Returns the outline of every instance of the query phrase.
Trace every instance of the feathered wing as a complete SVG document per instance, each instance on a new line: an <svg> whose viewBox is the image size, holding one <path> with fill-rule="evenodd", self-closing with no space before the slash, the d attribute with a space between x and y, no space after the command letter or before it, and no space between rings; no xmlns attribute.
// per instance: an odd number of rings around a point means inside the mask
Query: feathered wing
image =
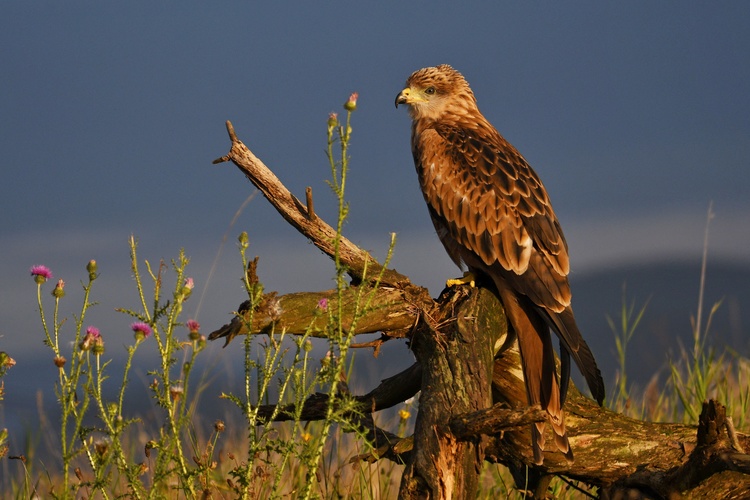
<svg viewBox="0 0 750 500"><path fill-rule="evenodd" d="M423 192L438 235L454 261L491 277L499 292L512 326L518 335L529 399L531 404L540 404L549 413L558 449L572 458L564 428L563 406L569 379L569 354L573 357L597 400L601 403L604 396L603 382L591 352L577 328L570 305L571 294L567 278L569 263L566 242L543 185L525 159L479 114L462 119L473 126L442 122L423 129L413 126L412 149ZM558 384L549 327L557 333L561 343L562 381ZM535 426L532 432L536 462L541 463L541 450L544 445L542 427Z"/></svg>

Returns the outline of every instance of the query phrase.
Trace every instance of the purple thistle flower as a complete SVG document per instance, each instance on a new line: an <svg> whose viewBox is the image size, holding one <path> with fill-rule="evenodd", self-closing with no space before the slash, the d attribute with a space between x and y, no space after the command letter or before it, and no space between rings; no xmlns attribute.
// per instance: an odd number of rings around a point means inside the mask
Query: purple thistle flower
<svg viewBox="0 0 750 500"><path fill-rule="evenodd" d="M186 326L189 330L189 340L194 341L199 340L201 336L199 332L200 328L200 324L196 321L191 319L186 322Z"/></svg>
<svg viewBox="0 0 750 500"><path fill-rule="evenodd" d="M136 340L140 341L150 336L152 332L151 328L148 324L144 322L139 321L131 324L131 329L134 331Z"/></svg>
<svg viewBox="0 0 750 500"><path fill-rule="evenodd" d="M88 326L85 332L85 335L79 346L82 351L94 350L95 354L102 354L104 350L104 343L100 333L99 329L93 326Z"/></svg>
<svg viewBox="0 0 750 500"><path fill-rule="evenodd" d="M52 278L52 273L49 268L43 265L35 265L30 268L30 273L34 278L37 284L41 284Z"/></svg>
<svg viewBox="0 0 750 500"><path fill-rule="evenodd" d="M317 307L321 310L325 312L327 311L328 307L328 300L327 298L323 298L318 301Z"/></svg>

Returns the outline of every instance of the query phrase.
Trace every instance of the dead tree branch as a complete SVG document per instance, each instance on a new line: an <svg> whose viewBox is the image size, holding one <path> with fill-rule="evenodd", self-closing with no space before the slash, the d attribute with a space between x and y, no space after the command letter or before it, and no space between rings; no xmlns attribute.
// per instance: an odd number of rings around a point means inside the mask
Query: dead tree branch
<svg viewBox="0 0 750 500"><path fill-rule="evenodd" d="M251 152L237 137L231 122L227 120L226 125L232 145L228 154L213 161L214 165L231 160L249 180L257 187L288 223L309 239L321 250L329 256L333 256L335 251L333 243L336 238L336 230L314 215L312 208L312 192L308 196L308 207L304 204L288 190L266 165ZM357 281L367 281L378 276L384 268L368 253L364 251L343 236L340 240L339 254L341 262L349 268L349 274ZM387 269L380 280L383 285L403 288L410 284L409 278L393 270Z"/></svg>

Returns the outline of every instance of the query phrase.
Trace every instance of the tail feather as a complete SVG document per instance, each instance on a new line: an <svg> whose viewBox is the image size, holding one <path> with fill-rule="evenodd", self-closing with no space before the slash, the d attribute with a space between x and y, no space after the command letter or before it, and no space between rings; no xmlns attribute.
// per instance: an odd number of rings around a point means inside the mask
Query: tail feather
<svg viewBox="0 0 750 500"><path fill-rule="evenodd" d="M584 377L591 392L597 402L602 406L605 395L605 388L601 373L597 365L592 352L583 338L577 326L571 306L559 313L542 310L543 316L549 325L558 335L561 347L562 399L564 404L570 372L569 358L565 360L566 354L572 357Z"/></svg>
<svg viewBox="0 0 750 500"><path fill-rule="evenodd" d="M539 405L547 412L549 421L554 432L554 443L556 448L565 455L571 461L573 457L566 433L564 413L562 408L561 389L558 382L554 359L554 351L548 326L545 320L528 301L518 297L512 290L498 286L502 301L511 324L517 335L529 405ZM532 446L535 464L543 464L543 451L546 441L544 435L545 421L532 425Z"/></svg>

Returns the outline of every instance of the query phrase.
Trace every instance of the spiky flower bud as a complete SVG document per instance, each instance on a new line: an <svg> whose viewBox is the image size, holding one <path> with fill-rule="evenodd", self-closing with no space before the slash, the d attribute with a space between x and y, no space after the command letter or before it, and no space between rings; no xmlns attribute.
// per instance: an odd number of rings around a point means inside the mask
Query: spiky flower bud
<svg viewBox="0 0 750 500"><path fill-rule="evenodd" d="M246 249L249 245L249 240L248 233L244 231L242 232L241 232L238 238L239 243L241 248Z"/></svg>
<svg viewBox="0 0 750 500"><path fill-rule="evenodd" d="M64 289L65 283L62 279L59 279L56 286L55 287L52 291L51 293L54 297L59 299L60 298L64 297L65 293Z"/></svg>
<svg viewBox="0 0 750 500"><path fill-rule="evenodd" d="M97 277L97 270L98 266L96 261L92 259L88 263L86 267L87 270L89 274L89 280L92 281L96 279Z"/></svg>
<svg viewBox="0 0 750 500"><path fill-rule="evenodd" d="M190 296L194 288L194 282L193 278L189 277L185 279L181 292L185 301Z"/></svg>
<svg viewBox="0 0 750 500"><path fill-rule="evenodd" d="M345 102L344 107L347 111L351 112L356 110L357 108L358 93L357 92L353 92L350 96L346 103Z"/></svg>

